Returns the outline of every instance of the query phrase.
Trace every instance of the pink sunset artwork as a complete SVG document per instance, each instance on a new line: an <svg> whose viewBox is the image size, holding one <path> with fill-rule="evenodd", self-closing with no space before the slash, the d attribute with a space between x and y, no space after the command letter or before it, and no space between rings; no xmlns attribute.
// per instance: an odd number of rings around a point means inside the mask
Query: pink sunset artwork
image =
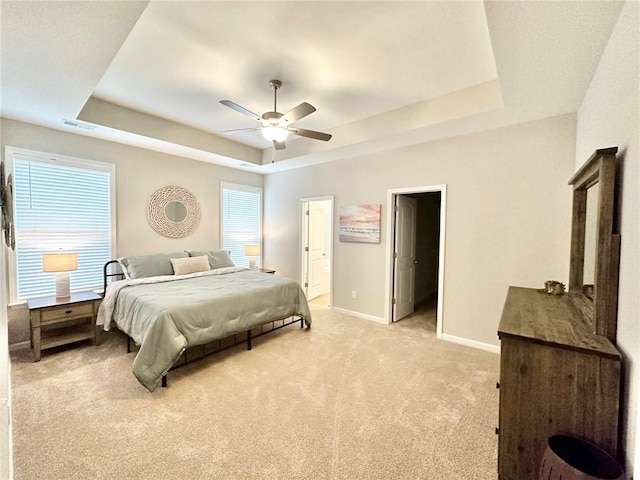
<svg viewBox="0 0 640 480"><path fill-rule="evenodd" d="M362 204L364 205L341 206L339 213L339 241L346 242L379 243L380 239L381 204Z"/></svg>

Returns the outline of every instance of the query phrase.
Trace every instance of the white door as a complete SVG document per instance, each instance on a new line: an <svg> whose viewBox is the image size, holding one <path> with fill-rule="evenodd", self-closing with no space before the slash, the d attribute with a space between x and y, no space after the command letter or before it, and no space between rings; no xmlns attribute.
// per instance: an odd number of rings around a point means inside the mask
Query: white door
<svg viewBox="0 0 640 480"><path fill-rule="evenodd" d="M326 270L326 241L325 230L326 220L326 209L324 204L320 202L309 202L308 229L308 281L307 298L310 300L328 292L326 279L327 275Z"/></svg>
<svg viewBox="0 0 640 480"><path fill-rule="evenodd" d="M403 195L396 195L395 236L394 267L394 290L393 321L397 321L412 313L414 308L415 262L415 239L417 208L417 200Z"/></svg>

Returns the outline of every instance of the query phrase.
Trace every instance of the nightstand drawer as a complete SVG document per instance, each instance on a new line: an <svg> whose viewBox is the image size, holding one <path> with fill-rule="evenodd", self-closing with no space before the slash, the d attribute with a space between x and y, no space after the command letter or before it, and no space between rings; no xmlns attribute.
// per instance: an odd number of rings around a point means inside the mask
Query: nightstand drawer
<svg viewBox="0 0 640 480"><path fill-rule="evenodd" d="M48 323L64 321L64 320L84 317L93 315L94 311L94 307L92 303L86 303L88 304L68 305L56 308L50 308L41 310L40 315L40 323L43 325Z"/></svg>

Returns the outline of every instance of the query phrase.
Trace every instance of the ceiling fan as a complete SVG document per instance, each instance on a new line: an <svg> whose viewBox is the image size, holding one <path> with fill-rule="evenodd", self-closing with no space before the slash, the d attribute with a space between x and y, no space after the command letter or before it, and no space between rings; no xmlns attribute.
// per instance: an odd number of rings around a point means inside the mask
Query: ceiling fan
<svg viewBox="0 0 640 480"><path fill-rule="evenodd" d="M282 82L274 79L268 82L274 93L274 104L273 111L269 111L260 116L241 106L229 100L221 100L220 103L256 120L262 124L261 127L230 130L225 131L222 133L231 133L260 130L262 134L267 140L272 141L275 149L280 150L286 148L285 141L289 133L313 139L325 141L330 140L332 136L329 134L295 127L291 126L292 123L303 118L316 111L315 107L306 102L301 103L284 114L277 112L277 91L282 86Z"/></svg>

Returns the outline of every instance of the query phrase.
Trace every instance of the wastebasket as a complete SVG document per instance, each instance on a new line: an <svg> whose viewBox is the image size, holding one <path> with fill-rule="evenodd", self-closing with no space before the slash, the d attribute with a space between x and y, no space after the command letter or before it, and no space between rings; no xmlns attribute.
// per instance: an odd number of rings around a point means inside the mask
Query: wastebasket
<svg viewBox="0 0 640 480"><path fill-rule="evenodd" d="M567 435L555 435L549 438L547 448L544 454L539 473L539 480L625 480L624 470L617 461L606 452L594 444L579 438Z"/></svg>

